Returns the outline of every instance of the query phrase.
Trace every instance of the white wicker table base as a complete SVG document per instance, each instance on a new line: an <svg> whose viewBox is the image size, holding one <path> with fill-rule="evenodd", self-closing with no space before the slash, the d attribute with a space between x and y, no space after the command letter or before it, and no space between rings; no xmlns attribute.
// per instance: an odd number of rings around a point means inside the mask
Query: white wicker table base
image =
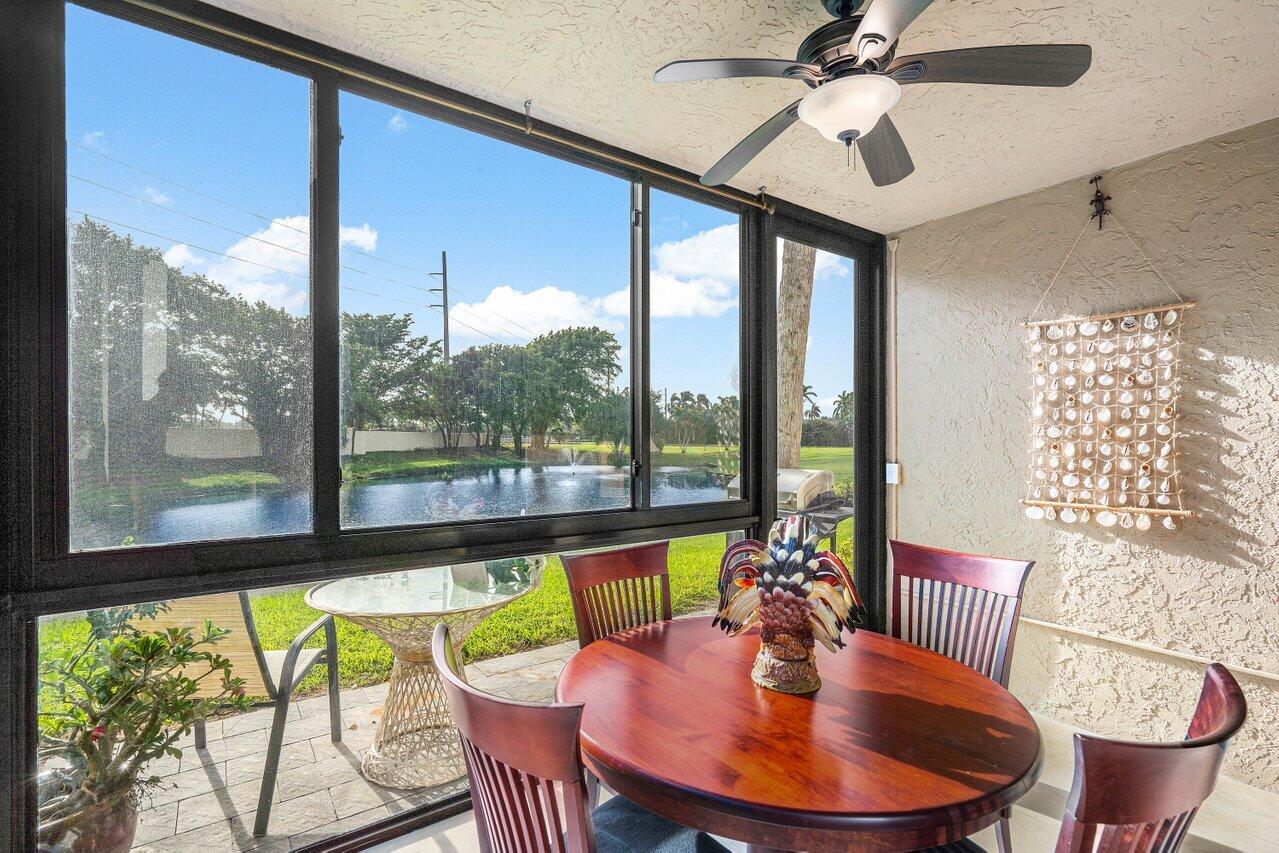
<svg viewBox="0 0 1279 853"><path fill-rule="evenodd" d="M430 653L430 640L436 624L445 620L458 649L472 630L485 618L509 602L501 602L484 608L443 614L404 616L343 616L384 639L390 647L395 659L388 686L388 693L372 746L361 761L361 773L368 780L385 787L403 789L434 787L461 778L466 772L460 743L442 687L440 676Z"/></svg>

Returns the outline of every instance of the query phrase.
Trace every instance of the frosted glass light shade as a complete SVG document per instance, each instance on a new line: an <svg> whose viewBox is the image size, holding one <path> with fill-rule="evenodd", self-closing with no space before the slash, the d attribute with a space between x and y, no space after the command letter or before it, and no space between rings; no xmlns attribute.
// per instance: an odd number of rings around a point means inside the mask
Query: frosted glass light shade
<svg viewBox="0 0 1279 853"><path fill-rule="evenodd" d="M850 136L854 138L869 133L884 114L899 102L901 94L900 84L888 77L872 74L865 74L835 79L819 86L802 99L798 108L799 118L816 129L826 138L832 141L843 141Z"/></svg>

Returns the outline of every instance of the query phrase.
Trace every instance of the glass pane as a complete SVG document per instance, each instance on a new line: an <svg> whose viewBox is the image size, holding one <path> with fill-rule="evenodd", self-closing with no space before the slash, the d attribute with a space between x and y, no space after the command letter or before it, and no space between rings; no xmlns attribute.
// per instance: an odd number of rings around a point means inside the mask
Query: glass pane
<svg viewBox="0 0 1279 853"><path fill-rule="evenodd" d="M854 374L853 339L854 293L854 261L797 242L778 239L777 344L777 407L778 512L814 510L817 524L834 528L836 549L851 568L852 546Z"/></svg>
<svg viewBox="0 0 1279 853"><path fill-rule="evenodd" d="M652 393L652 506L711 502L739 496L740 450L740 333L739 318L740 270L739 217L735 214L657 190L650 192L650 356Z"/></svg>
<svg viewBox="0 0 1279 853"><path fill-rule="evenodd" d="M348 577L311 586L274 587L42 617L38 626L40 763L41 849L72 849L77 833L109 832L117 827L108 814L83 815L88 802L132 789L139 814L134 844L160 850L230 851L295 848L452 796L468 784L459 754L426 742L433 730L420 724L396 725L403 713L422 714L421 707L387 702L393 684L404 690L424 671L418 665L392 673L396 656L418 661L441 614L459 642L473 688L525 701L552 702L558 672L579 647L566 578L557 555L528 556ZM261 661L277 660L308 626L328 612L335 612L341 742L333 742L325 662L303 674L284 721L276 721ZM671 541L668 563L675 614L703 612L709 621L725 534L713 534ZM279 725L282 745L269 815L258 812L272 730ZM204 748L196 748L194 721L206 718ZM305 641L308 651L325 649L324 629ZM133 754L124 774L111 761ZM265 820L265 836L252 836L257 820ZM486 608L486 618L477 621L473 607ZM450 720L441 704L439 722Z"/></svg>
<svg viewBox="0 0 1279 853"><path fill-rule="evenodd" d="M348 528L626 508L631 505L629 371L630 275L630 183L345 92L340 101L342 127L341 208L344 235L341 262L343 447L342 524Z"/></svg>
<svg viewBox="0 0 1279 853"><path fill-rule="evenodd" d="M302 78L68 4L66 41L69 276L70 546L79 550L309 531L312 417L309 297L309 83Z"/></svg>

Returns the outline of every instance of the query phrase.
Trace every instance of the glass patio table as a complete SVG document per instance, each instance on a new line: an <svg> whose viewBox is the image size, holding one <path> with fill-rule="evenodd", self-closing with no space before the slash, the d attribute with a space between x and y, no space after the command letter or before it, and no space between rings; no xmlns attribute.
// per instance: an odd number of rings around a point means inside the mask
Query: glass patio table
<svg viewBox="0 0 1279 853"><path fill-rule="evenodd" d="M305 601L310 607L346 619L374 633L388 644L395 658L382 715L372 745L360 763L363 777L384 787L410 789L442 785L466 774L461 748L430 650L432 633L437 623L446 622L457 648L484 618L540 586L544 557L499 560L416 569L342 579L319 584L306 592Z"/></svg>

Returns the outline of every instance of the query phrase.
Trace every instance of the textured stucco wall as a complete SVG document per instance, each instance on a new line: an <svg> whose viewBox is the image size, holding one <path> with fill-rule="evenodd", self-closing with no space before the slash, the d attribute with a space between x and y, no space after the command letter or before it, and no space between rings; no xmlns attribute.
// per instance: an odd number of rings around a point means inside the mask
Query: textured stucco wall
<svg viewBox="0 0 1279 853"><path fill-rule="evenodd" d="M1185 328L1182 468L1188 506L1200 514L1177 532L1124 530L1029 520L1020 512L1028 450L1029 378L1020 343L1028 317L1088 214L1086 177L904 231L897 255L900 454L907 475L900 493L900 538L944 547L1035 559L1024 612L1030 617L1279 673L1279 120L1273 120L1107 172L1105 185L1121 222L1181 294L1199 301ZM1197 695L1203 669L1197 664L1023 624L1014 665L1013 690L1033 709L1103 734L1144 738L1179 738ZM1037 319L1165 303L1173 299L1117 228L1087 231ZM1226 761L1230 776L1279 792L1279 684L1243 676L1251 717Z"/></svg>

